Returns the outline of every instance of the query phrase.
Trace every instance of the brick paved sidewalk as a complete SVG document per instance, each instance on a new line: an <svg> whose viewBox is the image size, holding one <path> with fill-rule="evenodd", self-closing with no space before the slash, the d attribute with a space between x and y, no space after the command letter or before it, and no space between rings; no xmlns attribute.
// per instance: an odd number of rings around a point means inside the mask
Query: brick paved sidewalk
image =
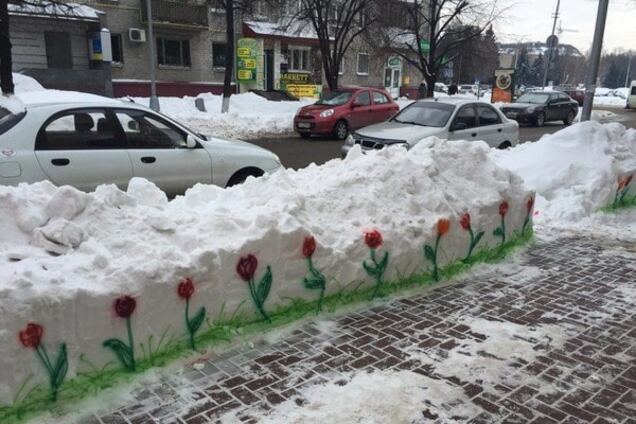
<svg viewBox="0 0 636 424"><path fill-rule="evenodd" d="M618 249L599 241L569 238L538 243L520 256L513 266L498 266L457 283L408 297L393 300L328 320L307 323L270 343L264 341L236 348L195 367L186 366L180 376L165 377L163 381L136 391L134 400L121 407L84 418L81 423L215 423L225 414L235 418L227 422L256 422L289 398L300 406L310 401L304 397L306 388L325 383L347 385L354 373L408 370L441 382L463 397L432 406L424 401L419 422L445 423L450 421L478 423L548 423L611 422L636 424L636 253Z"/></svg>

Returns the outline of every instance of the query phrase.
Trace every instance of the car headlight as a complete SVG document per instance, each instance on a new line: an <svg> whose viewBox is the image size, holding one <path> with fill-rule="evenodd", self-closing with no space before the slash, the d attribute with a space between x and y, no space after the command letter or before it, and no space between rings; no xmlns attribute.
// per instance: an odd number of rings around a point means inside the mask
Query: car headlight
<svg viewBox="0 0 636 424"><path fill-rule="evenodd" d="M332 116L334 113L334 109L329 109L320 113L320 117L324 118Z"/></svg>
<svg viewBox="0 0 636 424"><path fill-rule="evenodd" d="M345 142L346 145L353 145L355 144L355 140L352 134L349 134L346 139Z"/></svg>
<svg viewBox="0 0 636 424"><path fill-rule="evenodd" d="M536 108L535 107L531 107L527 109L527 112L532 113L534 112Z"/></svg>

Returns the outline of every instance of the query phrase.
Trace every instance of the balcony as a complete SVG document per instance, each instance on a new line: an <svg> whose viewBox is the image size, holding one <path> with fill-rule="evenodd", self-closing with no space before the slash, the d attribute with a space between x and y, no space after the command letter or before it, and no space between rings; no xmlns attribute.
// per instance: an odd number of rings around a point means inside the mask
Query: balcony
<svg viewBox="0 0 636 424"><path fill-rule="evenodd" d="M183 25L208 28L208 8L205 4L201 5L195 4L191 1L152 0L151 4L153 23L158 24L162 24ZM147 23L146 0L140 0L141 6L141 18L142 22Z"/></svg>

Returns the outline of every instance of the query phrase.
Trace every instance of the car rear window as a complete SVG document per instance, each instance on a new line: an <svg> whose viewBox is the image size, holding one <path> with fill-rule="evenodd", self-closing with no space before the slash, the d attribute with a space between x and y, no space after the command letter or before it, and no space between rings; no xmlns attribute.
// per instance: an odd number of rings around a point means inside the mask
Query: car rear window
<svg viewBox="0 0 636 424"><path fill-rule="evenodd" d="M13 127L19 122L23 119L26 114L24 111L20 113L16 114L13 113L7 109L0 107L0 135L6 132Z"/></svg>

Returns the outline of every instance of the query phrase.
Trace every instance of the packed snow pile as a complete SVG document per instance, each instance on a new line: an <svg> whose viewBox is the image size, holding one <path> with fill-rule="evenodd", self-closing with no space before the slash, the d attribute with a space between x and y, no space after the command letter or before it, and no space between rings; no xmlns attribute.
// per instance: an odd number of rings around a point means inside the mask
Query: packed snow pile
<svg viewBox="0 0 636 424"><path fill-rule="evenodd" d="M21 74L13 73L14 91L17 95L24 93L45 90L35 79ZM12 113L17 114L24 111L24 105L20 99L16 96L12 96L8 98L1 96L2 93L0 89L0 106L6 109Z"/></svg>
<svg viewBox="0 0 636 424"><path fill-rule="evenodd" d="M499 165L507 168L521 176L528 187L537 192L536 210L538 214L536 218L537 223L558 225L576 222L613 203L621 182L636 174L636 129L627 129L619 123L602 124L595 122L586 122L571 126L554 134L545 136L535 143L525 143L506 151L493 151L491 156ZM636 183L632 182L627 189L627 196L636 195Z"/></svg>
<svg viewBox="0 0 636 424"><path fill-rule="evenodd" d="M371 270L381 268L384 254L388 254L381 280L389 284L402 277L432 270L431 260L422 253L424 245L434 246L439 238L436 259L439 267L466 257L470 241L467 227L484 234L473 252L514 239L530 215L528 204L534 193L524 188L520 178L489 160L489 147L483 142L449 142L430 138L409 151L398 147L363 155L358 147L344 160L333 160L324 165L280 172L227 189L199 184L171 202L147 180L133 179L126 193L109 184L89 194L45 183L0 188L0 311L0 402L10 403L27 376L45 387L47 381L40 363L17 337L29 322L43 326L42 344L52 351L65 342L68 353L68 380L81 370L80 355L100 368L105 364L120 366L112 350L104 346L105 341L114 337L127 340L127 320L137 344L162 338L188 339L183 316L186 297L191 304L191 316L204 305L206 320L199 332L205 333L217 322L229 319L231 314L257 320L296 299L317 300L318 292L303 285L303 278L321 275L326 279L326 295L359 287L372 289L377 282ZM261 287L270 274L271 291ZM306 240L307 236L315 237L314 249Z"/></svg>
<svg viewBox="0 0 636 424"><path fill-rule="evenodd" d="M314 100L289 101L276 102L268 100L253 93L244 93L231 96L229 113L221 114L222 96L210 94L202 94L197 97L204 100L205 112L198 110L195 105L196 97L160 97L161 112L183 123L200 133L217 137L223 137L249 139L272 135L292 134L294 130L293 125L293 119L299 108L314 103ZM134 102L148 106L148 98L133 98Z"/></svg>

